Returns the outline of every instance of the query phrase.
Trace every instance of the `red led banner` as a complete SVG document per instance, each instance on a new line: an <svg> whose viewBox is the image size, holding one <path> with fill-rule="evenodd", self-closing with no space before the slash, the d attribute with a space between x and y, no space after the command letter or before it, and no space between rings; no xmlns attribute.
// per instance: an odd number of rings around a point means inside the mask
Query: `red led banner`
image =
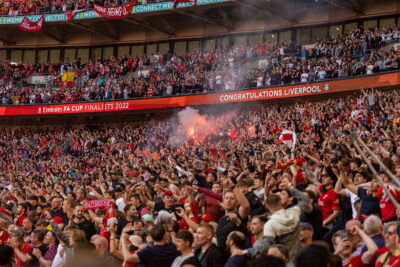
<svg viewBox="0 0 400 267"><path fill-rule="evenodd" d="M49 105L30 105L0 106L0 116L25 115L40 115L63 114L103 112L114 112L138 110L144 110L179 107L205 105L227 103L255 101L259 100L280 99L324 94L329 93L337 93L374 87L375 88L400 85L400 73L390 73L386 74L355 78L315 83L249 90L210 94L184 96L180 96L157 98L147 98L132 100L126 100L86 103L72 103Z"/></svg>

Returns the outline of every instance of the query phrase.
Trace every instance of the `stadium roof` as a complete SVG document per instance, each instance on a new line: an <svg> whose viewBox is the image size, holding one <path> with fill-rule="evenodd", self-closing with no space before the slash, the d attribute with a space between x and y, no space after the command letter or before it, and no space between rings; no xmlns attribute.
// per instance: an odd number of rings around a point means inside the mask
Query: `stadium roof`
<svg viewBox="0 0 400 267"><path fill-rule="evenodd" d="M238 33L264 31L272 31L278 29L290 28L332 23L369 17L393 14L397 14L397 5L395 0L375 1L367 0L219 0L198 0L198 6L193 6L189 3L174 9L171 2L136 6L129 17L121 19L108 19L97 15L95 11L86 11L75 15L71 21L67 21L66 13L46 14L45 21L42 31L35 33L27 33L16 28L23 17L0 17L0 39L3 43L3 47L28 47L98 45L110 43L120 44L127 43L139 43L175 39L193 38ZM32 21L39 19L39 15L30 17Z"/></svg>

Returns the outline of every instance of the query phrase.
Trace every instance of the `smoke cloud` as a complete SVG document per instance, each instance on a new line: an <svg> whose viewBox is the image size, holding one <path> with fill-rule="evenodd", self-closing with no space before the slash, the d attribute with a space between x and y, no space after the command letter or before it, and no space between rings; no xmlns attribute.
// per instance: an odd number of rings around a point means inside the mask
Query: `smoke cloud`
<svg viewBox="0 0 400 267"><path fill-rule="evenodd" d="M217 116L209 116L205 113L204 115L200 114L199 110L189 107L182 110L177 114L178 121L174 131L171 135L169 140L172 145L177 146L182 145L186 141L193 141L194 143L201 144L210 136L221 136L227 133L229 127L229 123L235 118L236 111L225 112Z"/></svg>

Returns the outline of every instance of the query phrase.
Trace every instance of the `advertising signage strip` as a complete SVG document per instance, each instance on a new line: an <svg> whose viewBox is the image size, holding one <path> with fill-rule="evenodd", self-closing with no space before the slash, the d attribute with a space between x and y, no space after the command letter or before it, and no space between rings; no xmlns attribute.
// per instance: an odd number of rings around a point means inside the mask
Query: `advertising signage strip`
<svg viewBox="0 0 400 267"><path fill-rule="evenodd" d="M173 1L169 2L149 4L145 5L138 5L134 7L131 13L133 14L151 12L158 11L173 10ZM68 21L67 14L65 13L59 13L55 14L45 14L45 22L57 22ZM93 10L79 13L74 16L73 20L89 19L96 18L100 18L100 16ZM11 16L7 17L0 17L0 24L20 24L24 16L16 16L12 17ZM212 4L230 1L231 0L197 0L197 5L201 5ZM40 19L41 15L31 15L26 17L32 22L34 22ZM186 7L190 7L192 3L179 3L178 8Z"/></svg>
<svg viewBox="0 0 400 267"><path fill-rule="evenodd" d="M160 3L149 4L147 5L138 5L133 8L133 13L141 13L159 11L163 11L173 9L174 0L170 2ZM197 5L202 5L220 3L230 1L228 0L197 0ZM179 3L177 7L179 8L192 6L193 5L189 2L185 3Z"/></svg>
<svg viewBox="0 0 400 267"><path fill-rule="evenodd" d="M44 115L82 113L105 112L114 112L168 108L191 106L205 105L263 100L280 99L305 96L318 95L329 93L337 93L356 90L364 88L394 86L400 84L400 72L363 77L307 84L258 89L210 94L157 98L129 100L112 101L89 103L80 103L49 105L16 106L6 106L0 107L0 116L27 115Z"/></svg>

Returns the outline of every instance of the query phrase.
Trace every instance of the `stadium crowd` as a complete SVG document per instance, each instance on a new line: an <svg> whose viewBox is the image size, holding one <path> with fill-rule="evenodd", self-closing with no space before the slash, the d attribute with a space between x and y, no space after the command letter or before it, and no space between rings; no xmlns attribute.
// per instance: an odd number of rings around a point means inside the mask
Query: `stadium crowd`
<svg viewBox="0 0 400 267"><path fill-rule="evenodd" d="M293 44L268 42L249 47L234 47L227 49L193 53L188 52L182 56L169 53L162 55L158 54L144 55L138 58L126 57L92 61L84 65L78 57L77 61L61 64L43 64L31 65L27 64L11 65L8 61L0 70L0 96L2 104L23 104L92 101L198 93L217 91L229 91L246 88L297 83L307 83L321 80L372 74L399 69L399 55L393 50L386 54L379 53L378 49L388 43L399 38L399 32L397 28L356 29L341 37L335 37L324 40L318 40L313 48L307 50ZM33 74L40 75L51 75L54 86L44 88L28 84L26 79ZM69 72L73 74L75 80L66 87L62 81L63 75ZM264 68L257 67L257 62L264 60Z"/></svg>
<svg viewBox="0 0 400 267"><path fill-rule="evenodd" d="M196 266L201 267L262 266L399 266L400 260L398 192L397 181L400 177L400 105L399 90L382 91L372 90L328 101L280 106L275 105L254 107L250 110L236 110L207 117L193 118L191 127L174 120L149 123L145 125L111 125L101 126L2 129L0 135L0 266L88 266L86 260L101 257L97 266ZM352 131L375 153L370 155L364 148L359 152L348 137ZM393 181L384 170L384 166L395 176ZM205 133L200 130L207 126L213 130ZM384 164L380 164L371 155L376 155ZM361 152L367 154L365 161Z"/></svg>
<svg viewBox="0 0 400 267"><path fill-rule="evenodd" d="M95 4L103 6L119 6L132 1L124 0L76 0L75 1L69 0L5 0L0 2L0 15L16 16L21 15L35 15L45 13L51 13L66 12L76 10L90 10L94 9ZM137 4L145 4L159 2L165 2L165 0L136 0Z"/></svg>

